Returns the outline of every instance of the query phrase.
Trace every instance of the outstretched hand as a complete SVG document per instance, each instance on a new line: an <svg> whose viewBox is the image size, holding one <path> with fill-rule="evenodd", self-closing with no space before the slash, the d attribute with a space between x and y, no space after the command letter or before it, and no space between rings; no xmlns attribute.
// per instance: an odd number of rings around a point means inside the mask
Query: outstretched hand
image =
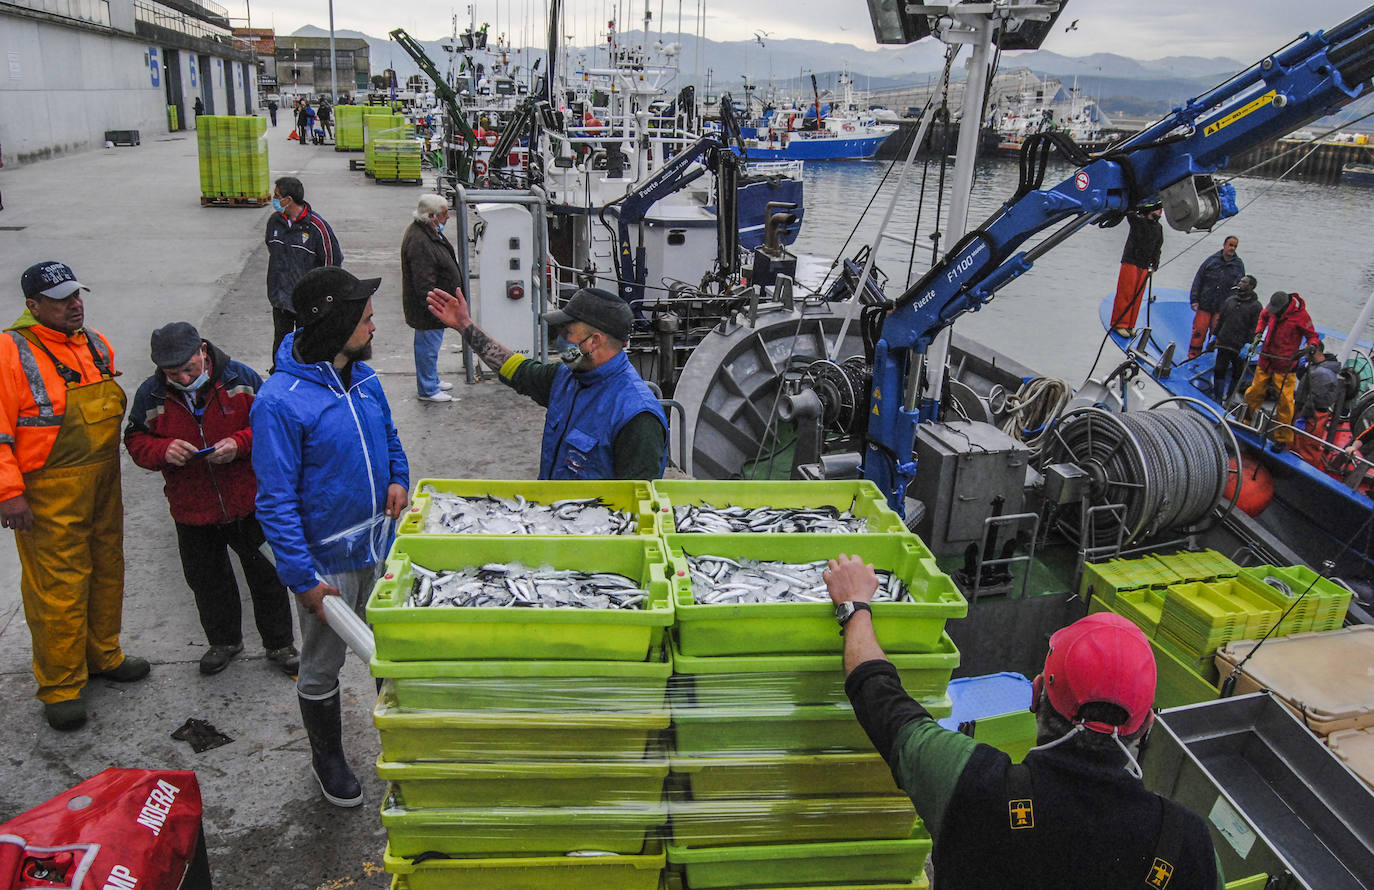
<svg viewBox="0 0 1374 890"><path fill-rule="evenodd" d="M836 558L829 560L828 567L822 574L833 602L837 604L848 601L870 602L878 589L878 580L873 566L865 563L860 557L840 554Z"/></svg>
<svg viewBox="0 0 1374 890"><path fill-rule="evenodd" d="M460 332L464 331L472 322L467 302L461 290L456 290L454 295L437 288L427 293L427 303L430 312L447 326Z"/></svg>

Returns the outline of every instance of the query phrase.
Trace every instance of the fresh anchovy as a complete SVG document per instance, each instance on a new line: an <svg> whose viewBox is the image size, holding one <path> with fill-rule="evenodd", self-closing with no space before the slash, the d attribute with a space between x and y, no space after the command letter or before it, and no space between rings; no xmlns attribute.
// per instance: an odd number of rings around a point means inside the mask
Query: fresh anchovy
<svg viewBox="0 0 1374 890"><path fill-rule="evenodd" d="M649 594L632 579L615 573L556 570L548 566L532 569L519 563L489 563L481 566L454 570L435 571L412 564L414 579L405 605L413 607L485 607L631 609L643 608Z"/></svg>
<svg viewBox="0 0 1374 890"><path fill-rule="evenodd" d="M570 499L560 500L547 505L519 496L504 498L489 495L468 497L434 491L430 485L422 490L431 495L431 505L425 528L426 533L474 534L536 534L634 535L638 531L636 517L630 512L610 509L600 498Z"/></svg>
<svg viewBox="0 0 1374 890"><path fill-rule="evenodd" d="M735 506L717 507L707 504L695 505L679 505L674 508L675 529L682 533L852 533L866 531L867 519L854 516L852 509L841 511L833 506L802 508L777 508L764 506L752 508Z"/></svg>
<svg viewBox="0 0 1374 890"><path fill-rule="evenodd" d="M828 564L825 560L801 564L745 559L736 560L713 556L687 556L694 600L698 604L735 604L781 602L830 602L822 574ZM904 584L893 572L877 570L879 585L874 601L910 601L911 597Z"/></svg>

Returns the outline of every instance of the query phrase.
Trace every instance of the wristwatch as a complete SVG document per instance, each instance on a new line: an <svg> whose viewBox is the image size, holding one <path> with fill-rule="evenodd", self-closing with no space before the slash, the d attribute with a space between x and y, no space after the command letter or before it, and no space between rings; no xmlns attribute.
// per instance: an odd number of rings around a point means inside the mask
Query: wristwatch
<svg viewBox="0 0 1374 890"><path fill-rule="evenodd" d="M840 632L843 636L844 629L851 618L859 611L866 611L871 614L871 607L869 603L860 601L846 601L836 605L835 610L835 616L841 628Z"/></svg>

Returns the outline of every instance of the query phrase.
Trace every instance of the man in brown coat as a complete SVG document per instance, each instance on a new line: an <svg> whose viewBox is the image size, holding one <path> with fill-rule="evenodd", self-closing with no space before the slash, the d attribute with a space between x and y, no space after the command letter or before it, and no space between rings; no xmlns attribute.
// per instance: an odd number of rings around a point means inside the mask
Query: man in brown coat
<svg viewBox="0 0 1374 890"><path fill-rule="evenodd" d="M414 329L414 356L419 400L431 402L450 402L452 384L440 381L436 366L446 326L429 312L426 300L428 292L437 288L451 293L461 288L461 274L454 246L444 236L443 229L449 218L449 205L443 197L430 193L420 197L413 221L404 234L401 251L403 306L406 324Z"/></svg>

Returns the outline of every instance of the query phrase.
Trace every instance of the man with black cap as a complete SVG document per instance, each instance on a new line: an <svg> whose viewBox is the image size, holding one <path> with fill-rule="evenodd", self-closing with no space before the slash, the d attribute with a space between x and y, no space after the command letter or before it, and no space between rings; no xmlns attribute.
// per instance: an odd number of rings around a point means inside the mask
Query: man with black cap
<svg viewBox="0 0 1374 890"><path fill-rule="evenodd" d="M1031 708L1037 716L1038 744L1017 766L999 750L942 727L903 689L897 672L880 647L875 630L883 604L869 605L878 584L873 567L843 554L830 562L824 575L844 640L845 687L855 714L934 840L933 865L938 886L945 890L989 890L1025 886L1092 888L1152 887L1173 890L1218 890L1225 885L1206 824L1194 813L1145 789L1137 757L1153 721L1156 669L1149 640L1132 622L1112 613L1093 614L1053 634L1043 673L1034 682Z"/></svg>
<svg viewBox="0 0 1374 890"><path fill-rule="evenodd" d="M137 466L163 473L185 579L192 592L209 647L199 661L201 674L219 674L243 648L240 595L228 554L230 548L237 554L249 588L255 620L269 661L288 675L295 675L298 665L288 596L272 565L260 549L266 540L255 516L256 479L250 460L252 437L248 415L262 381L257 373L203 339L190 323L174 322L152 332L150 357L158 370L144 381L136 393L125 434L126 447Z"/></svg>
<svg viewBox="0 0 1374 890"><path fill-rule="evenodd" d="M632 329L633 315L628 305L616 295L593 287L577 290L563 308L546 313L543 320L551 327L562 327L560 362L536 362L494 341L473 322L462 292L429 291L430 312L459 333L486 365L497 371L504 382L548 409L541 448L539 479L651 479L661 477L666 464L667 420L662 408L623 352Z"/></svg>
<svg viewBox="0 0 1374 890"><path fill-rule="evenodd" d="M391 542L394 523L406 506L409 469L380 380L367 364L374 330L372 299L381 279L360 280L339 267L326 267L309 272L292 291L300 328L285 337L277 354L277 372L263 385L251 410L252 462L258 478L257 515L273 551L280 579L298 598L302 636L298 690L299 705L312 750L312 768L327 801L348 808L362 803L362 791L342 749L339 676L346 654L345 642L325 625L323 597L339 596L361 617Z"/></svg>
<svg viewBox="0 0 1374 890"><path fill-rule="evenodd" d="M91 675L128 683L148 676L149 662L123 653L120 642L124 588L123 513L119 459L119 433L126 397L114 377L113 349L100 333L84 326L84 287L66 264L49 260L29 267L20 278L27 309L0 339L0 446L0 486L0 524L14 530L21 570L20 592L32 641L34 674L48 723L57 730L74 730L85 724L88 715L81 695Z"/></svg>
<svg viewBox="0 0 1374 890"><path fill-rule="evenodd" d="M1266 398L1268 388L1272 385L1277 393L1274 418L1279 425L1273 429L1271 451L1285 452L1293 438L1292 423L1295 412L1296 371L1304 353L1316 353L1321 342L1307 311L1305 302L1299 294L1277 291L1272 294L1266 309L1260 313L1254 336L1256 346L1263 338L1263 344L1253 380L1244 397L1248 408L1247 418L1252 418Z"/></svg>

